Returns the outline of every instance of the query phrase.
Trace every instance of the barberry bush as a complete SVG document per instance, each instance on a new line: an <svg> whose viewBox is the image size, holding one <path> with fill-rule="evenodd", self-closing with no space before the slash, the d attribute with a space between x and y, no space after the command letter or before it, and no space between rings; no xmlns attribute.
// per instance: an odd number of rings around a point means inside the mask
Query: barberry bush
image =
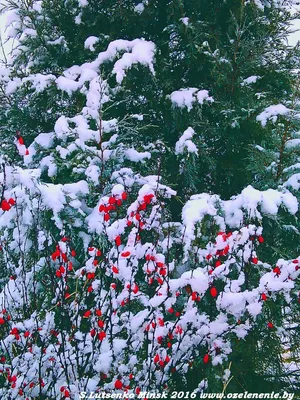
<svg viewBox="0 0 300 400"><path fill-rule="evenodd" d="M76 398L80 393L101 390L122 391L139 395L141 391L174 389L179 376L191 388L197 391L205 388L208 383L209 371L214 368L220 376L220 384L229 379L228 365L235 341L243 340L252 328L259 326L266 336L284 328L278 325L278 301L283 308L299 300L296 284L300 271L300 259L286 260L281 259L274 265L258 258L259 248L265 244L257 207L271 206L264 194L248 210L256 215L256 223L229 230L221 211L225 207L228 211L240 198L223 203L214 196L195 196L184 206L182 223L169 222L166 203L175 193L153 176L143 178L126 169L114 174L115 184L108 195L100 198L85 220L85 231L82 226L74 239L73 225L65 229L49 229L49 214L47 210L48 193L34 179L6 190L1 204L3 225L1 239L2 253L10 279L3 289L1 300L3 308L0 315L1 335L1 394L13 398ZM253 200L260 193L249 188L243 192L244 199ZM51 193L51 202L58 203L63 194L60 190ZM193 366L198 372L198 381L189 380L189 371ZM20 171L6 170L6 174L17 180L21 178ZM286 193L281 200L291 206L293 197ZM69 193L79 193L78 189L69 187ZM31 217L36 206L37 221ZM210 225L209 236L202 231ZM58 215L66 213L66 206ZM38 240L31 240L37 232ZM33 197L34 188L39 189Z"/></svg>

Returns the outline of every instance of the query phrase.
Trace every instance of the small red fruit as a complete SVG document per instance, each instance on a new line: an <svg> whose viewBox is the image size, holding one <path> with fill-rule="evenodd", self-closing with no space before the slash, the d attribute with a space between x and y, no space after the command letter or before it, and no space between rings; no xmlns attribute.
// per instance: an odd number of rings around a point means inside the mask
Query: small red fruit
<svg viewBox="0 0 300 400"><path fill-rule="evenodd" d="M119 272L118 268L115 266L112 267L112 272L116 274L120 273Z"/></svg>
<svg viewBox="0 0 300 400"><path fill-rule="evenodd" d="M259 243L264 243L264 238L262 236L258 236L258 238L257 238Z"/></svg>
<svg viewBox="0 0 300 400"><path fill-rule="evenodd" d="M85 312L83 316L85 318L89 318L91 314L91 311L89 310Z"/></svg>
<svg viewBox="0 0 300 400"><path fill-rule="evenodd" d="M123 384L120 380L116 380L115 385L114 385L116 389L120 390L121 388L122 390Z"/></svg>
<svg viewBox="0 0 300 400"><path fill-rule="evenodd" d="M209 355L207 354L205 354L203 358L203 362L206 364L208 364L210 359Z"/></svg>
<svg viewBox="0 0 300 400"><path fill-rule="evenodd" d="M2 199L1 207L3 211L9 211L11 208L10 204L4 199L3 201Z"/></svg>
<svg viewBox="0 0 300 400"><path fill-rule="evenodd" d="M211 296L215 298L216 296L217 298L218 293L217 289L214 287L213 286L210 290L210 292Z"/></svg>
<svg viewBox="0 0 300 400"><path fill-rule="evenodd" d="M101 342L106 336L106 333L103 331L102 331L98 333L98 338Z"/></svg>
<svg viewBox="0 0 300 400"><path fill-rule="evenodd" d="M120 246L121 244L121 237L118 235L115 239L116 246Z"/></svg>
<svg viewBox="0 0 300 400"><path fill-rule="evenodd" d="M98 327L102 329L104 326L104 322L101 320L99 320L98 323Z"/></svg>
<svg viewBox="0 0 300 400"><path fill-rule="evenodd" d="M96 334L96 330L95 329L91 329L90 334L93 338Z"/></svg>

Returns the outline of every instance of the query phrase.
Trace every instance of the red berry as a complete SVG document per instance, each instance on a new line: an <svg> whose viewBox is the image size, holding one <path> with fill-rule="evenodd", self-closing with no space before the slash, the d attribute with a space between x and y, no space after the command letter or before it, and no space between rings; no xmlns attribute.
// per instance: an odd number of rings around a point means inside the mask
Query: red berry
<svg viewBox="0 0 300 400"><path fill-rule="evenodd" d="M269 329L273 329L274 327L273 323L272 322L268 322L267 326L268 326Z"/></svg>
<svg viewBox="0 0 300 400"><path fill-rule="evenodd" d="M106 333L103 331L102 331L98 333L98 338L101 342L106 336Z"/></svg>
<svg viewBox="0 0 300 400"><path fill-rule="evenodd" d="M261 299L264 301L268 300L267 299L267 297L265 293L264 292L261 296Z"/></svg>
<svg viewBox="0 0 300 400"><path fill-rule="evenodd" d="M20 136L18 139L18 141L20 145L24 145L24 141L23 137Z"/></svg>
<svg viewBox="0 0 300 400"><path fill-rule="evenodd" d="M114 197L110 197L108 202L110 205L114 205L116 203L116 199Z"/></svg>
<svg viewBox="0 0 300 400"><path fill-rule="evenodd" d="M4 199L3 201L2 199L1 207L3 211L9 211L11 208L10 204Z"/></svg>
<svg viewBox="0 0 300 400"><path fill-rule="evenodd" d="M192 300L195 301L196 301L198 296L197 293L198 292L193 292L191 298L192 296Z"/></svg>
<svg viewBox="0 0 300 400"><path fill-rule="evenodd" d="M101 320L99 320L98 323L98 327L102 329L104 326L104 322Z"/></svg>
<svg viewBox="0 0 300 400"><path fill-rule="evenodd" d="M112 272L116 274L120 273L119 272L118 268L115 266L112 267Z"/></svg>
<svg viewBox="0 0 300 400"><path fill-rule="evenodd" d="M161 278L157 278L157 282L161 285L163 284L163 280ZM150 279L151 279L151 278L150 277Z"/></svg>
<svg viewBox="0 0 300 400"><path fill-rule="evenodd" d="M281 271L279 267L277 265L273 270L273 272L279 275L281 274Z"/></svg>
<svg viewBox="0 0 300 400"><path fill-rule="evenodd" d="M91 329L90 334L93 338L96 334L96 330L95 329Z"/></svg>
<svg viewBox="0 0 300 400"><path fill-rule="evenodd" d="M89 310L85 312L83 316L85 318L86 318L90 317L91 313L91 311Z"/></svg>
<svg viewBox="0 0 300 400"><path fill-rule="evenodd" d="M58 269L55 274L56 274L56 277L61 278L61 273Z"/></svg>
<svg viewBox="0 0 300 400"><path fill-rule="evenodd" d="M256 257L252 257L252 261L255 265L256 264L258 263L258 258Z"/></svg>
<svg viewBox="0 0 300 400"><path fill-rule="evenodd" d="M173 312L174 314L174 309L173 308L169 308L168 311L168 312L172 314Z"/></svg>
<svg viewBox="0 0 300 400"><path fill-rule="evenodd" d="M139 288L137 284L134 284L134 288L133 286L132 291L134 294L137 294L139 290Z"/></svg>
<svg viewBox="0 0 300 400"><path fill-rule="evenodd" d="M116 389L122 389L123 385L123 384L120 380L116 380L115 383L115 385L114 385Z"/></svg>
<svg viewBox="0 0 300 400"><path fill-rule="evenodd" d="M76 251L74 250L71 251L71 256L74 257L76 256Z"/></svg>
<svg viewBox="0 0 300 400"><path fill-rule="evenodd" d="M0 325L1 325L5 324L5 320L2 318L0 318Z"/></svg>
<svg viewBox="0 0 300 400"><path fill-rule="evenodd" d="M264 238L262 236L258 236L258 238L257 238L259 243L264 243Z"/></svg>
<svg viewBox="0 0 300 400"><path fill-rule="evenodd" d="M15 200L12 198L11 197L8 201L8 202L11 206L15 205Z"/></svg>
<svg viewBox="0 0 300 400"><path fill-rule="evenodd" d="M205 364L209 363L210 358L208 354L205 354L204 358L203 356L203 361Z"/></svg>
<svg viewBox="0 0 300 400"><path fill-rule="evenodd" d="M219 267L222 263L218 260L217 262L216 260L215 267Z"/></svg>
<svg viewBox="0 0 300 400"><path fill-rule="evenodd" d="M116 246L120 246L121 244L121 237L118 235L115 239Z"/></svg>
<svg viewBox="0 0 300 400"><path fill-rule="evenodd" d="M213 287L210 289L210 293L212 297L217 297L218 293L216 288L214 287Z"/></svg>
<svg viewBox="0 0 300 400"><path fill-rule="evenodd" d="M127 258L125 257L129 257L131 253L129 252L131 251L125 251L127 252L123 252L122 251L121 256Z"/></svg>

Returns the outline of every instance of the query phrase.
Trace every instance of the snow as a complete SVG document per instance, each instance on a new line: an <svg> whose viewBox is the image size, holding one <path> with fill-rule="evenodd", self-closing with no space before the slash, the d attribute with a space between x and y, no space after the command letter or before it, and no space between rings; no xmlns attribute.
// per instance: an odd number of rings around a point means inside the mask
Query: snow
<svg viewBox="0 0 300 400"><path fill-rule="evenodd" d="M156 73L154 71L153 60L155 52L155 47L154 43L141 40L137 40L132 46L132 52L123 54L122 56L115 64L112 72L116 75L116 79L119 84L122 82L126 74L126 70L127 70L136 64L140 64L148 66L153 75Z"/></svg>
<svg viewBox="0 0 300 400"><path fill-rule="evenodd" d="M180 19L185 26L188 26L189 22L189 18L188 17L184 17Z"/></svg>
<svg viewBox="0 0 300 400"><path fill-rule="evenodd" d="M249 85L258 82L256 81L262 77L259 76L251 76L243 80L243 83L242 81L241 86L247 86Z"/></svg>
<svg viewBox="0 0 300 400"><path fill-rule="evenodd" d="M140 14L144 11L145 7L143 3L141 3L137 4L134 8L134 11L139 14Z"/></svg>
<svg viewBox="0 0 300 400"><path fill-rule="evenodd" d="M293 149L299 146L300 146L300 139L291 139L286 142L285 147L287 149Z"/></svg>
<svg viewBox="0 0 300 400"><path fill-rule="evenodd" d="M171 102L178 107L181 108L187 107L188 113L192 108L194 103L196 102L201 105L203 104L205 100L209 102L214 102L213 98L209 96L209 94L207 90L202 90L195 88L187 88L185 89L181 89L177 91L172 92L170 96Z"/></svg>
<svg viewBox="0 0 300 400"><path fill-rule="evenodd" d="M295 190L299 190L300 188L300 173L299 173L292 175L284 184L284 186L288 187L292 187Z"/></svg>
<svg viewBox="0 0 300 400"><path fill-rule="evenodd" d="M132 148L125 150L125 157L131 161L136 162L142 162L146 160L151 158L151 153L147 152L139 152Z"/></svg>
<svg viewBox="0 0 300 400"><path fill-rule="evenodd" d="M88 4L88 0L78 0L78 3L80 7L87 7L89 3Z"/></svg>
<svg viewBox="0 0 300 400"><path fill-rule="evenodd" d="M263 127L266 126L266 125L269 120L274 123L277 121L279 115L287 115L290 111L289 109L282 104L278 104L276 105L272 105L268 107L260 114L256 117L256 120L260 122Z"/></svg>
<svg viewBox="0 0 300 400"><path fill-rule="evenodd" d="M175 148L175 154L183 154L185 149L186 149L188 153L193 153L197 155L198 155L198 150L196 146L191 140L195 133L195 131L190 127L185 130L183 134L180 138L176 143Z"/></svg>
<svg viewBox="0 0 300 400"><path fill-rule="evenodd" d="M85 49L89 49L91 51L95 51L95 47L94 46L99 40L98 38L94 36L91 36L89 37L85 40L84 45Z"/></svg>

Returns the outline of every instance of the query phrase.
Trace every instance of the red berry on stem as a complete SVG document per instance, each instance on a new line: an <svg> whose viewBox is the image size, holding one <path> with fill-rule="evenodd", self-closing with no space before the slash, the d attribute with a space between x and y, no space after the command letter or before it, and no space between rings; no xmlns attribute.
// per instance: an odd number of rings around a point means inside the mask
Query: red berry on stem
<svg viewBox="0 0 300 400"><path fill-rule="evenodd" d="M203 361L205 364L209 363L210 358L208 354L205 354L204 358L203 356Z"/></svg>
<svg viewBox="0 0 300 400"><path fill-rule="evenodd" d="M217 289L214 287L213 286L210 290L210 292L211 296L215 298L216 296L217 298L218 293Z"/></svg>
<svg viewBox="0 0 300 400"><path fill-rule="evenodd" d="M117 246L120 246L121 244L121 238L119 235L115 238L115 242Z"/></svg>
<svg viewBox="0 0 300 400"><path fill-rule="evenodd" d="M115 385L114 385L116 389L120 389L118 390L122 389L123 385L123 384L120 380L116 380L115 383Z"/></svg>

